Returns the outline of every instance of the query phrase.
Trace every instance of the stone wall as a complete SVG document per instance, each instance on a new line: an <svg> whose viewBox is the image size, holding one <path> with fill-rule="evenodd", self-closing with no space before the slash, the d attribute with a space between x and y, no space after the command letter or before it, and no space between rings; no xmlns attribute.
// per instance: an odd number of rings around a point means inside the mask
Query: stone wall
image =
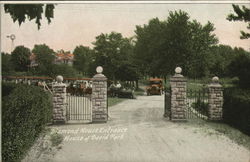
<svg viewBox="0 0 250 162"><path fill-rule="evenodd" d="M171 94L171 107L170 120L175 121L185 121L186 119L186 115L185 111L186 107L186 86L187 80L180 74L181 72L181 68L176 68L175 73L176 71L176 74L170 78Z"/></svg>
<svg viewBox="0 0 250 162"><path fill-rule="evenodd" d="M218 79L219 81L218 77L214 77L212 80L212 83L208 85L209 91L209 97L208 101L209 105L208 114L209 120L221 120L222 118L223 96L223 89L221 85L219 84Z"/></svg>
<svg viewBox="0 0 250 162"><path fill-rule="evenodd" d="M53 92L53 123L56 124L64 124L66 121L66 85L62 83L57 83L52 86Z"/></svg>
<svg viewBox="0 0 250 162"><path fill-rule="evenodd" d="M101 70L99 71L97 70L98 75L97 73L92 79L92 122L107 122L108 118L107 99L107 79L102 73L101 75L102 69L103 68L99 67L96 69L101 68Z"/></svg>

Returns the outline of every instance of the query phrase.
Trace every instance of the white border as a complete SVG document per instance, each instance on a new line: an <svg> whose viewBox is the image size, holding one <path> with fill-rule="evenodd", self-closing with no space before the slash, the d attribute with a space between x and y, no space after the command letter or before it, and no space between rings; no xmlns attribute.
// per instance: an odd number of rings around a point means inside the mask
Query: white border
<svg viewBox="0 0 250 162"><path fill-rule="evenodd" d="M0 1L0 4L46 4L77 4L75 3L84 4L230 4L234 3L241 4L249 4L250 6L250 0L243 0L239 1L237 0L233 1L233 0L230 1L226 0L220 0L202 1L190 0L182 1L177 0L175 1Z"/></svg>

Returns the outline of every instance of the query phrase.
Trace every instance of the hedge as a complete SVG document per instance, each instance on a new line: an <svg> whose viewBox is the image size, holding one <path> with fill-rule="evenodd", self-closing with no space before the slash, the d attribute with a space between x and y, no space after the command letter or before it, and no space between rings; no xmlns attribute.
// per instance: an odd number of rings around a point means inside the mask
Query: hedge
<svg viewBox="0 0 250 162"><path fill-rule="evenodd" d="M21 161L21 160L32 145L37 137L38 137L40 132L42 131L46 124L47 115L51 115L52 111L52 98L49 93L45 92L40 87L31 86L20 84L2 83L2 92L3 96L2 101L2 160L5 162L10 162Z"/></svg>
<svg viewBox="0 0 250 162"><path fill-rule="evenodd" d="M226 88L224 91L224 96L223 115L223 120L230 125L236 128L249 135L250 135L250 90L235 88Z"/></svg>

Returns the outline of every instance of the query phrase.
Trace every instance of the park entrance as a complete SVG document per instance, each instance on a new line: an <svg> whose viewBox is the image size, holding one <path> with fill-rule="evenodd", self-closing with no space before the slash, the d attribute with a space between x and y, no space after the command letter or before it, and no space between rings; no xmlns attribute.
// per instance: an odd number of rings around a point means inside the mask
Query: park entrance
<svg viewBox="0 0 250 162"><path fill-rule="evenodd" d="M209 84L199 88L192 88L187 87L187 80L181 73L181 68L177 67L175 71L175 75L170 78L170 88L165 91L165 111L164 116L168 118L173 121L185 121L188 119L194 119L201 118L199 119L217 120L221 120L222 118L223 95L223 91L222 87L219 82L219 77L213 77L212 82Z"/></svg>

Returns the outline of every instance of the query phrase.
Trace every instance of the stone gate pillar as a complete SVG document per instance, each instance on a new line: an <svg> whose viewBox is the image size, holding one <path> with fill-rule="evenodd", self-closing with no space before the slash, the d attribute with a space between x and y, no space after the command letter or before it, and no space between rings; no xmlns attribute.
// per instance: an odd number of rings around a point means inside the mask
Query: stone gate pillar
<svg viewBox="0 0 250 162"><path fill-rule="evenodd" d="M57 81L56 83L52 85L53 95L53 123L56 124L64 124L66 121L66 84L62 83L63 79L63 77L61 76L57 76Z"/></svg>
<svg viewBox="0 0 250 162"><path fill-rule="evenodd" d="M100 66L99 65L96 69L97 73L92 79L92 122L107 122L108 118L107 101L107 78L102 74L103 68Z"/></svg>
<svg viewBox="0 0 250 162"><path fill-rule="evenodd" d="M219 82L219 78L218 77L214 77L213 76L212 81L208 86L209 90L208 107L208 114L209 120L220 120L222 119L222 115L223 99L223 90L222 86Z"/></svg>
<svg viewBox="0 0 250 162"><path fill-rule="evenodd" d="M178 66L175 70L175 75L170 78L171 94L171 107L170 120L175 121L185 121L186 119L185 109L186 107L186 85L187 81L181 73L182 69L179 67Z"/></svg>

